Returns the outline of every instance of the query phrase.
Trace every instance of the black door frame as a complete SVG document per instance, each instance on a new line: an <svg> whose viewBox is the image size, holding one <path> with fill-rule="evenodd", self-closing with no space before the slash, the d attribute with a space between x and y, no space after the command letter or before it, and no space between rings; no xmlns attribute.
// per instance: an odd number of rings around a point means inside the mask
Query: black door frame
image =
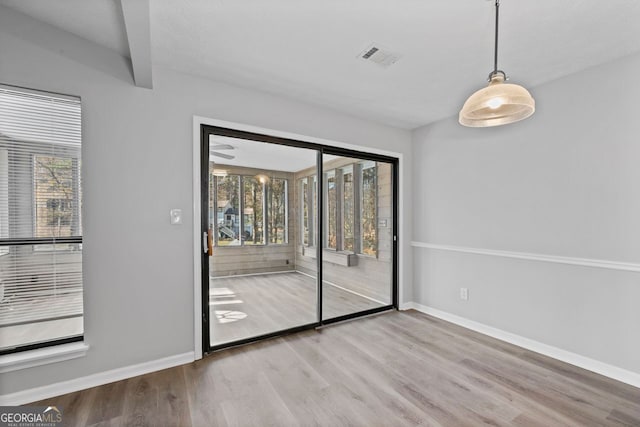
<svg viewBox="0 0 640 427"><path fill-rule="evenodd" d="M322 236L324 227L322 203L323 199L322 159L324 154L343 156L392 164L392 224L392 303L387 305L328 319L322 319L323 289L323 255L322 245L317 245L317 317L315 322L286 329L213 346L210 343L209 276L209 255L201 251L202 323L202 343L203 355L219 350L301 331L393 309L398 309L398 249L399 245L398 226L399 211L398 202L398 158L355 150L284 138L216 126L200 124L201 142L200 146L201 206L201 224L200 237L208 232L209 180L209 135L215 135L315 150L317 154L317 178L318 190L316 195L318 208L316 230L317 236Z"/></svg>

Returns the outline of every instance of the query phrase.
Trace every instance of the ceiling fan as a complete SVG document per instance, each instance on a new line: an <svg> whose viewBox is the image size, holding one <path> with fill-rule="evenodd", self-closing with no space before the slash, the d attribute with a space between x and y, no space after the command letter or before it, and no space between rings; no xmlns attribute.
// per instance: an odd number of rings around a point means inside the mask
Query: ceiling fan
<svg viewBox="0 0 640 427"><path fill-rule="evenodd" d="M228 154L218 152L218 150L231 150L235 149L234 147L228 144L221 144L217 145L214 145L210 146L210 155L215 156L230 160L235 158L235 156Z"/></svg>

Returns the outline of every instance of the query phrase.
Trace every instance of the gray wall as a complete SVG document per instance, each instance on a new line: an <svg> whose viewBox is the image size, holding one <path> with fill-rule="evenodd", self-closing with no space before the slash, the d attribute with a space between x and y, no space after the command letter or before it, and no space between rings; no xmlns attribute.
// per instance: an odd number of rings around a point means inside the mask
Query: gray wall
<svg viewBox="0 0 640 427"><path fill-rule="evenodd" d="M194 350L193 313L192 149L192 118L196 115L249 124L322 138L401 152L411 159L410 133L268 94L239 88L177 73L158 66L154 67L154 90L133 87L123 58L118 58L95 45L13 13L2 7L0 11L0 82L82 96L83 107L84 260L85 310L85 337L91 348L86 357L0 375L0 395ZM185 223L181 226L169 226L170 208L183 208ZM409 253L410 211L405 210L405 252ZM410 273L412 259L407 255L402 268ZM408 183L411 176L407 166L404 177ZM410 300L412 291L407 287L404 295Z"/></svg>
<svg viewBox="0 0 640 427"><path fill-rule="evenodd" d="M501 128L465 129L453 118L414 131L414 178L416 182L414 240L438 244L636 263L640 262L640 96L640 55L635 55L531 89L537 103L537 113L528 120ZM414 248L414 301L635 372L640 372L640 273ZM459 287L469 287L469 301L459 300Z"/></svg>

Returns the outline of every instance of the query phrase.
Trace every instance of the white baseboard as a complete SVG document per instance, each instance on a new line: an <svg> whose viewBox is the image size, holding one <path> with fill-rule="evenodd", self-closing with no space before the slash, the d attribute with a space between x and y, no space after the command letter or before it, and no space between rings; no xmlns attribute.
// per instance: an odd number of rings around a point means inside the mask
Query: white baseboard
<svg viewBox="0 0 640 427"><path fill-rule="evenodd" d="M4 395L0 395L0 406L10 406L21 405L58 396L69 393L129 378L189 363L194 361L194 351L167 357L147 362L115 369L83 377Z"/></svg>
<svg viewBox="0 0 640 427"><path fill-rule="evenodd" d="M210 276L210 280L225 279L241 277L248 277L255 276L270 275L288 273L294 273L298 271L294 269L290 269L288 270L272 271L268 272L254 273L240 274L236 275L222 276Z"/></svg>
<svg viewBox="0 0 640 427"><path fill-rule="evenodd" d="M377 303L383 305L390 305L390 304L373 298L365 295L344 287L338 285L334 283L330 282L326 280L323 280L323 284L326 284L350 293L361 297ZM315 279L316 277L298 270L293 270L298 273Z"/></svg>
<svg viewBox="0 0 640 427"><path fill-rule="evenodd" d="M413 302L402 304L401 310L413 309L469 329L541 354L561 361L640 388L640 374L580 355L508 332L462 317L424 305Z"/></svg>
<svg viewBox="0 0 640 427"><path fill-rule="evenodd" d="M401 303L400 310L406 310L413 309L472 330L570 364L640 388L640 374L611 365L511 333L459 316L414 302ZM0 406L9 406L20 405L53 397L145 374L193 362L195 359L193 351L125 367L53 384L8 394L0 395Z"/></svg>

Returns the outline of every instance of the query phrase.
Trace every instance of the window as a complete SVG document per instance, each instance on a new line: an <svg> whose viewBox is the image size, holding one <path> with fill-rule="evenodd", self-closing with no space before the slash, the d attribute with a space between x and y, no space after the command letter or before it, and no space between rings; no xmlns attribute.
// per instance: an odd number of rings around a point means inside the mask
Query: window
<svg viewBox="0 0 640 427"><path fill-rule="evenodd" d="M370 161L361 161L324 172L326 202L325 213L325 225L324 248L333 250L377 256L377 210L378 206L377 181L378 170L376 162ZM304 205L303 224L306 224L308 215L306 211L308 202L304 198L307 194L306 188L307 182L312 177L307 177L300 180ZM307 241L303 238L303 245Z"/></svg>
<svg viewBox="0 0 640 427"><path fill-rule="evenodd" d="M317 196L318 192L318 184L316 175L313 175L311 179L312 182L310 188L310 197L312 209L312 223L311 227L312 233L311 246L315 247L316 243L316 236L317 232L316 225L318 222L318 200Z"/></svg>
<svg viewBox="0 0 640 427"><path fill-rule="evenodd" d="M354 190L353 165L341 169L342 183L342 231L342 249L346 251L355 252L354 231L355 224L354 205Z"/></svg>
<svg viewBox="0 0 640 427"><path fill-rule="evenodd" d="M331 170L325 174L326 190L326 207L327 211L326 216L326 238L325 247L332 249L337 249L337 216L338 210L337 206L338 202L337 192L336 177L335 171Z"/></svg>
<svg viewBox="0 0 640 427"><path fill-rule="evenodd" d="M0 85L0 337L0 355L65 342L82 340L83 331L82 276L81 173L81 107L79 98Z"/></svg>
<svg viewBox="0 0 640 427"><path fill-rule="evenodd" d="M8 150L5 148L0 149L0 239L5 239L9 237L9 200L8 177L9 172L8 165ZM4 255L9 253L9 247L5 246L0 246L0 256ZM0 293L0 302L3 300L2 293Z"/></svg>
<svg viewBox="0 0 640 427"><path fill-rule="evenodd" d="M302 204L301 215L301 245L308 247L315 247L315 237L316 231L315 227L317 223L317 177L314 175L299 179L300 199Z"/></svg>
<svg viewBox="0 0 640 427"><path fill-rule="evenodd" d="M242 240L245 245L265 245L264 236L264 178L259 179L252 177L243 177L243 184L244 184L243 231Z"/></svg>
<svg viewBox="0 0 640 427"><path fill-rule="evenodd" d="M361 216L361 230L360 234L361 238L360 247L363 254L374 256L377 254L377 228L376 224L377 210L377 185L376 181L377 175L377 168L375 162L366 162L361 165L361 189L360 194Z"/></svg>
<svg viewBox="0 0 640 427"><path fill-rule="evenodd" d="M75 212L74 208L78 205L73 201L78 199L76 184L78 180L74 178L78 172L77 160L69 157L34 156L34 177L35 227L36 237L44 237L53 236L60 237L64 236L77 235L79 230L79 212Z"/></svg>
<svg viewBox="0 0 640 427"><path fill-rule="evenodd" d="M213 171L212 188L210 192L210 206L216 206L216 219L210 219L211 227L215 229L216 238L214 244L221 247L226 246L259 246L269 244L288 244L288 181L283 178L269 178L263 175L250 176L223 174Z"/></svg>
<svg viewBox="0 0 640 427"><path fill-rule="evenodd" d="M239 245L240 243L239 235L240 231L240 176L214 176L215 186L215 195L212 200L216 207L217 244L220 246ZM210 212L214 211L210 208Z"/></svg>
<svg viewBox="0 0 640 427"><path fill-rule="evenodd" d="M302 201L301 218L301 225L302 229L301 236L302 242L301 240L302 245L307 246L313 246L310 234L312 229L310 222L309 185L309 177L305 177L300 180L300 200Z"/></svg>
<svg viewBox="0 0 640 427"><path fill-rule="evenodd" d="M288 237L288 217L286 209L287 207L287 179L273 178L270 182L269 187L267 208L268 212L267 217L268 217L269 229L268 233L269 237L269 243L274 244L283 244L287 243Z"/></svg>

